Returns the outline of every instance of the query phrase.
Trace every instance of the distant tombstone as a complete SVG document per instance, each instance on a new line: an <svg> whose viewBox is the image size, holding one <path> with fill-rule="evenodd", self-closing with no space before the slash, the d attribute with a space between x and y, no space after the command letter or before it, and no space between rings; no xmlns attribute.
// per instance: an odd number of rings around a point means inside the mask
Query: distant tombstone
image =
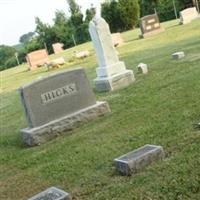
<svg viewBox="0 0 200 200"><path fill-rule="evenodd" d="M112 36L112 40L115 47L119 46L123 44L123 38L122 38L120 33L114 33L110 36Z"/></svg>
<svg viewBox="0 0 200 200"><path fill-rule="evenodd" d="M140 35L141 38L145 38L159 33L165 31L163 30L165 29L161 28L158 16L156 15L158 14L152 14L154 15L149 15L141 18L140 21L140 27L142 35Z"/></svg>
<svg viewBox="0 0 200 200"><path fill-rule="evenodd" d="M77 69L69 71L65 71L33 82L28 85L24 86L19 89L21 99L29 126L28 128L21 130L22 136L24 143L30 146L39 145L48 141L60 134L64 131L70 130L78 126L82 123L90 121L108 112L109 112L109 105L105 102L96 102L95 97L91 89L84 70L80 68L81 69Z"/></svg>
<svg viewBox="0 0 200 200"><path fill-rule="evenodd" d="M27 62L29 65L29 69L32 70L37 68L38 66L43 65L47 62L48 62L48 55L46 50L44 49L40 50L39 50L31 52L32 53L27 54L26 58Z"/></svg>
<svg viewBox="0 0 200 200"><path fill-rule="evenodd" d="M183 52L177 52L173 54L172 53L172 58L176 60L181 59L185 57L185 53Z"/></svg>
<svg viewBox="0 0 200 200"><path fill-rule="evenodd" d="M150 145L146 145L144 146L126 154L114 160L115 165L118 172L123 175L128 176L142 170L142 169L150 164L155 161L160 160L164 158L164 151L162 147L160 146Z"/></svg>
<svg viewBox="0 0 200 200"><path fill-rule="evenodd" d="M63 50L63 44L61 43L56 43L52 45L54 53L54 54L58 54L62 52Z"/></svg>
<svg viewBox="0 0 200 200"><path fill-rule="evenodd" d="M88 50L84 50L86 51L75 52L75 57L79 59L88 57L89 55L90 57L90 52Z"/></svg>
<svg viewBox="0 0 200 200"><path fill-rule="evenodd" d="M143 74L147 74L148 72L148 68L146 64L142 63L140 63L137 68L138 68L138 72Z"/></svg>
<svg viewBox="0 0 200 200"><path fill-rule="evenodd" d="M199 16L198 11L197 13L196 7L193 7L185 9L180 12L180 24L183 25L189 23L193 20L198 18Z"/></svg>
<svg viewBox="0 0 200 200"><path fill-rule="evenodd" d="M48 62L46 62L46 65L49 71L50 68L59 68L66 63L65 62L65 61L63 57L59 57L61 58L58 58Z"/></svg>
<svg viewBox="0 0 200 200"><path fill-rule="evenodd" d="M52 187L48 189L26 200L72 200L72 198L70 194L64 191L54 187Z"/></svg>
<svg viewBox="0 0 200 200"><path fill-rule="evenodd" d="M99 17L99 18L95 16L89 25L89 29L90 35L92 39L93 45L96 52L99 67L96 69L97 77L94 81L95 83L96 90L101 92L102 91L111 91L119 89L127 86L131 84L131 83L135 81L133 73L131 70L127 70L124 62L119 61L116 50L115 49L112 40L111 34L108 25L104 19Z"/></svg>

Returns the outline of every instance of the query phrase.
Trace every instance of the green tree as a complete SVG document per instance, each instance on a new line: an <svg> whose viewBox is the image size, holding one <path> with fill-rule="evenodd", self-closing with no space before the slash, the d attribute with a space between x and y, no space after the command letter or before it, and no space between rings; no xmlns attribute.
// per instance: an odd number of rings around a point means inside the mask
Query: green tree
<svg viewBox="0 0 200 200"><path fill-rule="evenodd" d="M109 25L111 32L116 32L123 31L124 27L124 25L120 15L120 10L118 4L119 3L115 0L113 0L109 2L104 2L102 5L101 15L106 21Z"/></svg>
<svg viewBox="0 0 200 200"><path fill-rule="evenodd" d="M52 27L48 24L43 23L37 16L35 20L36 26L36 31L34 31L38 34L37 39L37 41L41 44L38 46L43 46L44 49L46 44L47 47L47 51L48 49L49 53L52 53L53 52L52 45L53 43L57 42L58 39L55 32L53 27Z"/></svg>
<svg viewBox="0 0 200 200"><path fill-rule="evenodd" d="M120 17L123 23L124 29L125 30L129 30L135 27L138 23L139 16L140 12L140 8L139 5L138 0L119 0L119 5Z"/></svg>
<svg viewBox="0 0 200 200"><path fill-rule="evenodd" d="M35 34L35 32L29 32L29 33L22 35L19 40L20 43L25 43L31 40L32 38Z"/></svg>
<svg viewBox="0 0 200 200"><path fill-rule="evenodd" d="M12 47L5 45L0 45L0 70L4 70L5 69L16 65L17 63L16 64L15 53L16 51L14 47Z"/></svg>
<svg viewBox="0 0 200 200"><path fill-rule="evenodd" d="M138 0L110 0L112 1L107 1L102 4L102 9L101 14L102 12L102 17L107 21L110 27L111 31L111 32L115 32L129 30L135 27L138 23L139 16L140 10Z"/></svg>

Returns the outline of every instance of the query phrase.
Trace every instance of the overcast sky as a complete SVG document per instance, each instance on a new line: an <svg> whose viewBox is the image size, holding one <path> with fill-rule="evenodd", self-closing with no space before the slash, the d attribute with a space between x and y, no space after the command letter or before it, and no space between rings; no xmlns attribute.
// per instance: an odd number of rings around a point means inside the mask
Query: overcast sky
<svg viewBox="0 0 200 200"><path fill-rule="evenodd" d="M66 0L0 0L0 44L13 45L18 43L20 36L31 31L34 31L35 27L35 18L36 16L40 17L42 21L48 23L52 24L52 19L54 18L54 14L56 10L62 10L66 13L68 12L68 8ZM101 0L75 0L82 8L83 13L91 4L99 7Z"/></svg>

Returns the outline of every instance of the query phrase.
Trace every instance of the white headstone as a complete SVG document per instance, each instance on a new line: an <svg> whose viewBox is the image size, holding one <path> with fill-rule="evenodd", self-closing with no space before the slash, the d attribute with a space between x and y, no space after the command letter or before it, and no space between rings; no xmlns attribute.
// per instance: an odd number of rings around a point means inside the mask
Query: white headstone
<svg viewBox="0 0 200 200"><path fill-rule="evenodd" d="M180 24L185 24L189 23L193 20L198 18L199 16L198 11L197 13L196 7L193 7L185 9L180 12Z"/></svg>
<svg viewBox="0 0 200 200"><path fill-rule="evenodd" d="M137 68L138 68L138 71L143 74L147 74L148 72L148 68L146 64L142 63L140 63Z"/></svg>
<svg viewBox="0 0 200 200"><path fill-rule="evenodd" d="M124 62L119 61L119 59L116 51L113 44L112 38L109 27L105 20L103 18L95 16L91 22L90 21L89 29L90 35L92 39L93 45L96 52L98 64L98 68L96 69L97 77L95 80L96 89L99 91L107 91L119 89L127 86L134 81L134 76L132 71L131 70L127 70Z"/></svg>
<svg viewBox="0 0 200 200"><path fill-rule="evenodd" d="M177 52L173 54L172 53L172 58L177 60L180 59L184 58L185 57L185 53L183 52Z"/></svg>

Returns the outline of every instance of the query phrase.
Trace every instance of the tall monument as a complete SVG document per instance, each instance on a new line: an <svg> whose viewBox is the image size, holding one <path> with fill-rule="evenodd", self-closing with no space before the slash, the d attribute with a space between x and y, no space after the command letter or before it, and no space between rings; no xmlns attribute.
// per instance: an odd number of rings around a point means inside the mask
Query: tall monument
<svg viewBox="0 0 200 200"><path fill-rule="evenodd" d="M111 91L123 88L131 84L135 80L134 77L133 71L129 70L127 70L124 62L120 61L119 60L118 56L113 44L112 39L112 38L109 27L105 20L103 18L95 16L92 20L89 25L89 30L90 34L96 54L98 63L98 68L96 69L97 77L94 81L95 81L95 86L98 92L99 91Z"/></svg>

